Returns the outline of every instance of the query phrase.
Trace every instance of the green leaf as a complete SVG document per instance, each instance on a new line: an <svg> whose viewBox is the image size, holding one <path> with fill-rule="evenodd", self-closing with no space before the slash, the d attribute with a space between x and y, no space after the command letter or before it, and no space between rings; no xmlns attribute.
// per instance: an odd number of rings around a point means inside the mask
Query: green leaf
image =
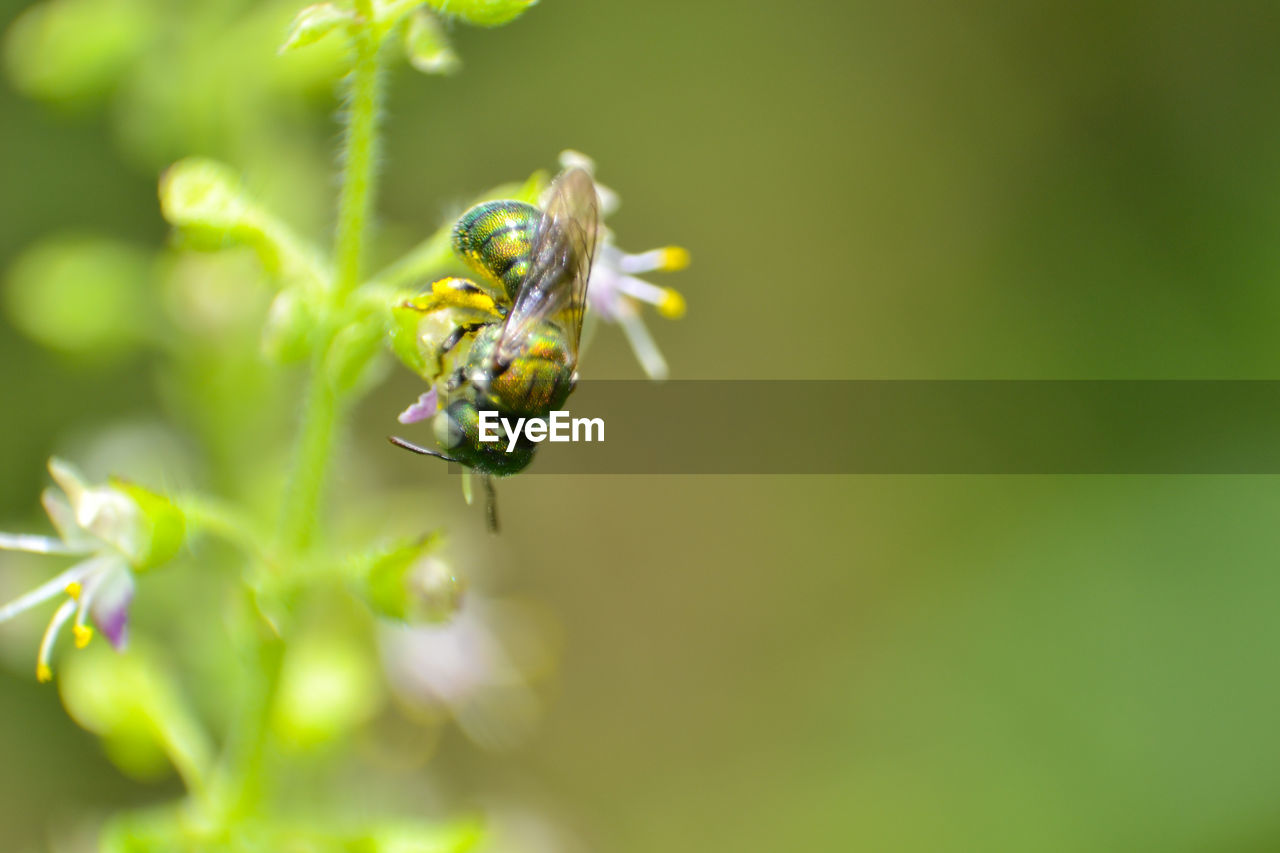
<svg viewBox="0 0 1280 853"><path fill-rule="evenodd" d="M314 44L338 28L353 23L354 17L350 11L339 8L331 3L321 3L304 8L294 19L284 42L279 49L281 53Z"/></svg>
<svg viewBox="0 0 1280 853"><path fill-rule="evenodd" d="M536 4L539 0L427 0L428 4L442 14L459 19L471 25L490 27L506 24L518 17L531 6Z"/></svg>

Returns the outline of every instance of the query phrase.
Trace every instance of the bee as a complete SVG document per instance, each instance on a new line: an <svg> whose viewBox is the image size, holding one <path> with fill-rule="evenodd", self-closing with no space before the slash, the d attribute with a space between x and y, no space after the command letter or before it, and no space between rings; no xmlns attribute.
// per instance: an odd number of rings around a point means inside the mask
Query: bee
<svg viewBox="0 0 1280 853"><path fill-rule="evenodd" d="M503 428L497 441L480 441L480 413L491 411L508 420L542 418L562 407L577 383L577 365L589 277L595 249L598 221L596 188L589 174L581 168L569 168L554 179L544 209L514 200L484 202L462 213L452 232L453 249L477 275L475 279L450 277L434 282L428 290L396 307L398 326L413 329L414 344L423 355L420 373L434 386L439 404L431 425L439 450L428 449L392 435L390 442L407 450L457 463L479 474L486 490L489 529L498 531L493 479L517 474L531 463L537 446L521 434L511 443Z"/></svg>

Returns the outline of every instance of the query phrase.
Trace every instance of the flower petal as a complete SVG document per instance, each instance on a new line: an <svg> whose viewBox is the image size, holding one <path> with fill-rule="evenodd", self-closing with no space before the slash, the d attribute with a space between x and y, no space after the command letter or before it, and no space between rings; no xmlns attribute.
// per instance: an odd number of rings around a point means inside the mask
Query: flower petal
<svg viewBox="0 0 1280 853"><path fill-rule="evenodd" d="M54 527L63 541L73 546L92 549L96 543L76 522L75 513L65 495L54 488L46 488L41 494L41 502Z"/></svg>
<svg viewBox="0 0 1280 853"><path fill-rule="evenodd" d="M656 344L643 322L637 311L621 312L618 320L633 350L646 374L650 379L658 381L665 380L669 373L667 364Z"/></svg>
<svg viewBox="0 0 1280 853"><path fill-rule="evenodd" d="M620 198L615 191L595 180L595 163L593 159L583 153L573 150L563 150L559 157L559 163L562 169L581 168L591 175L597 192L598 215L603 219L615 213L620 206Z"/></svg>
<svg viewBox="0 0 1280 853"><path fill-rule="evenodd" d="M66 494L75 517L75 524L123 553L130 562L139 562L144 555L146 544L146 523L136 503L126 494L110 486L88 487L75 467L55 457L48 462L51 476Z"/></svg>
<svg viewBox="0 0 1280 853"><path fill-rule="evenodd" d="M132 575L124 561L116 561L94 586L93 597L89 604L90 614L94 622L115 649L120 650L127 644L129 610L134 596L135 584Z"/></svg>
<svg viewBox="0 0 1280 853"><path fill-rule="evenodd" d="M403 411L398 417L399 422L403 424L415 423L430 418L437 412L438 404L436 391L434 388L418 396L418 400Z"/></svg>
<svg viewBox="0 0 1280 853"><path fill-rule="evenodd" d="M82 582L85 578L102 567L104 559L114 561L114 557L106 558L100 556L88 559L79 563L36 588L0 608L0 622L6 621L46 601L64 593L71 584Z"/></svg>
<svg viewBox="0 0 1280 853"><path fill-rule="evenodd" d="M69 463L56 457L51 457L47 463L49 472L56 483L62 489L73 506L78 503L83 492L88 488L81 473Z"/></svg>
<svg viewBox="0 0 1280 853"><path fill-rule="evenodd" d="M0 531L0 550L8 550L39 554L76 555L87 553L87 548L70 545L59 539L37 535L4 533Z"/></svg>

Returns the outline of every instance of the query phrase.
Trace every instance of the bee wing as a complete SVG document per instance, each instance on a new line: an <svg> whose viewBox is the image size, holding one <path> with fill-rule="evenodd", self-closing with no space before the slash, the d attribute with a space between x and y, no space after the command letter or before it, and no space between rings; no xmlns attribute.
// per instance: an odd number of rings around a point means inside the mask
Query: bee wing
<svg viewBox="0 0 1280 853"><path fill-rule="evenodd" d="M570 168L560 174L552 185L550 201L546 206L534 235L530 255L530 266L505 321L495 354L497 362L507 364L520 352L522 343L539 322L550 319L557 322L569 337L569 353L576 360L582 327L588 281L595 249L597 226L597 198L595 186L589 174L581 168Z"/></svg>

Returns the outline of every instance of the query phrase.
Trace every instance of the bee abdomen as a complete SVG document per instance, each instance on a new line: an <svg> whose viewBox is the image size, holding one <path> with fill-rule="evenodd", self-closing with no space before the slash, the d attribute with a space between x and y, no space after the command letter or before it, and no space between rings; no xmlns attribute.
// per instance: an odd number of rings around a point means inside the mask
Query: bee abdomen
<svg viewBox="0 0 1280 853"><path fill-rule="evenodd" d="M522 202L507 200L482 203L466 211L459 219L453 230L453 248L478 273L502 285L510 298L514 298L528 269L530 261L529 255L541 213L536 207Z"/></svg>

